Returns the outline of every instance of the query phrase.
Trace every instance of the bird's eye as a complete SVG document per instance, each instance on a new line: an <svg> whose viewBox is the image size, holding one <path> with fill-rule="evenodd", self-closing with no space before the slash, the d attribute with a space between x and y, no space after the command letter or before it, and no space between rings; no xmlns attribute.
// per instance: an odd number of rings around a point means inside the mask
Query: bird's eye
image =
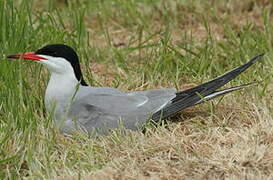
<svg viewBox="0 0 273 180"><path fill-rule="evenodd" d="M47 51L46 54L52 56L57 56L57 52L55 51Z"/></svg>
<svg viewBox="0 0 273 180"><path fill-rule="evenodd" d="M57 52L55 51L51 53L53 54L52 55L56 56L57 54Z"/></svg>

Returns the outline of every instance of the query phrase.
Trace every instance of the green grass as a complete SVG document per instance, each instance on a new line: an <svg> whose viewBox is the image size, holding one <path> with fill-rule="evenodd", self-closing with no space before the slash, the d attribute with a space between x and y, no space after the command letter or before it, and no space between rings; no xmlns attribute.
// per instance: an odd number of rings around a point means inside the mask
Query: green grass
<svg viewBox="0 0 273 180"><path fill-rule="evenodd" d="M91 178L135 179L152 177L157 178L219 178L228 177L269 178L273 169L271 161L273 141L272 130L273 115L272 93L273 89L272 6L269 1L258 1L238 2L221 0L217 1L149 0L116 0L94 1L84 0L56 1L0 0L0 129L0 179L16 179L20 177L50 179L54 177ZM184 89L211 79L243 63L262 52L267 54L261 61L229 84L234 85L256 81L259 85L190 109L181 114L181 123L175 122L155 129L151 128L146 134L135 132L125 137L117 131L111 135L92 139L83 134L79 134L68 137L61 134L54 127L52 119L45 113L43 98L49 74L40 64L5 59L10 54L35 50L49 43L62 43L70 45L78 51L86 80L93 86L110 86L126 91L159 88L171 88Z"/></svg>

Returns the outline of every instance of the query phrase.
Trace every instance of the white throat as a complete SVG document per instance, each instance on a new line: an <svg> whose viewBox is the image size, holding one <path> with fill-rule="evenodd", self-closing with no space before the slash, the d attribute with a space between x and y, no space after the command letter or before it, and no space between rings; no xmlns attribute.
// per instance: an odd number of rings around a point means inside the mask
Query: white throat
<svg viewBox="0 0 273 180"><path fill-rule="evenodd" d="M77 79L75 78L74 74L66 76L65 76L61 74L52 73L46 90L45 95L45 104L48 111L51 111L52 109L52 105L58 105L62 104L64 105L68 103L72 98L76 91L77 87L79 83Z"/></svg>
<svg viewBox="0 0 273 180"><path fill-rule="evenodd" d="M75 94L76 91L79 84L79 82L76 77L72 66L68 61L63 58L44 56L47 60L42 61L38 61L42 64L46 66L49 70L51 74L51 75L45 94L45 105L48 112L52 111L53 109L52 105L57 106L66 106L68 102L69 103L71 102L72 98Z"/></svg>

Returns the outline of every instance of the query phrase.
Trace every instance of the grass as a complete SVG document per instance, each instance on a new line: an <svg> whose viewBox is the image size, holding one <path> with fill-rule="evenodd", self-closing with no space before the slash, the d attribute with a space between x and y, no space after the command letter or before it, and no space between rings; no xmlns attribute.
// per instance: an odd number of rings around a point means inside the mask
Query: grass
<svg viewBox="0 0 273 180"><path fill-rule="evenodd" d="M135 0L123 1L119 0L91 1L86 0L56 1L0 0L0 55L1 61L0 74L0 179L15 179L19 178L40 179L152 179L239 179L243 178L254 179L271 179L273 167L272 159L273 153L273 105L272 101L273 79L272 45L273 21L272 3L266 0L238 1L203 1L199 0L191 1L175 0L171 1L157 0ZM80 56L82 67L87 81L94 86L112 86L126 91L159 88L170 88L185 89L209 80L245 62L256 55L265 52L266 56L249 70L229 84L234 85L255 81L260 82L258 86L246 89L183 111L179 118L180 122L170 122L165 126L149 128L147 133L133 132L124 138L117 130L110 135L92 139L83 134L77 134L68 137L59 133L54 127L52 120L45 112L42 98L48 79L48 72L38 64L7 60L6 55L33 50L50 43L65 43L75 48Z"/></svg>

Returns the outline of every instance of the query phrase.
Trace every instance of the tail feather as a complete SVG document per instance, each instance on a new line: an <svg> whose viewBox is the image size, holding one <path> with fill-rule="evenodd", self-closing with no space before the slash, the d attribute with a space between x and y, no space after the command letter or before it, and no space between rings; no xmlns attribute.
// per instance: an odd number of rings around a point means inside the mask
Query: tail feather
<svg viewBox="0 0 273 180"><path fill-rule="evenodd" d="M242 89L248 87L253 86L258 84L256 83L248 83L250 84L245 84L238 86L226 89L220 90L221 91L216 91L207 96L203 97L201 97L201 99L193 105L199 104L204 102L215 98L219 96L221 96L234 91Z"/></svg>
<svg viewBox="0 0 273 180"><path fill-rule="evenodd" d="M176 93L176 97L172 99L171 104L156 112L152 115L152 119L155 121L169 117L186 108L205 101L219 96L230 92L244 88L249 86L249 84L247 85L243 85L227 89L220 91L215 91L218 89L223 86L243 72L247 69L262 57L264 56L264 54L260 54L249 61L243 65L236 68L212 80L208 82L187 90L178 92Z"/></svg>

